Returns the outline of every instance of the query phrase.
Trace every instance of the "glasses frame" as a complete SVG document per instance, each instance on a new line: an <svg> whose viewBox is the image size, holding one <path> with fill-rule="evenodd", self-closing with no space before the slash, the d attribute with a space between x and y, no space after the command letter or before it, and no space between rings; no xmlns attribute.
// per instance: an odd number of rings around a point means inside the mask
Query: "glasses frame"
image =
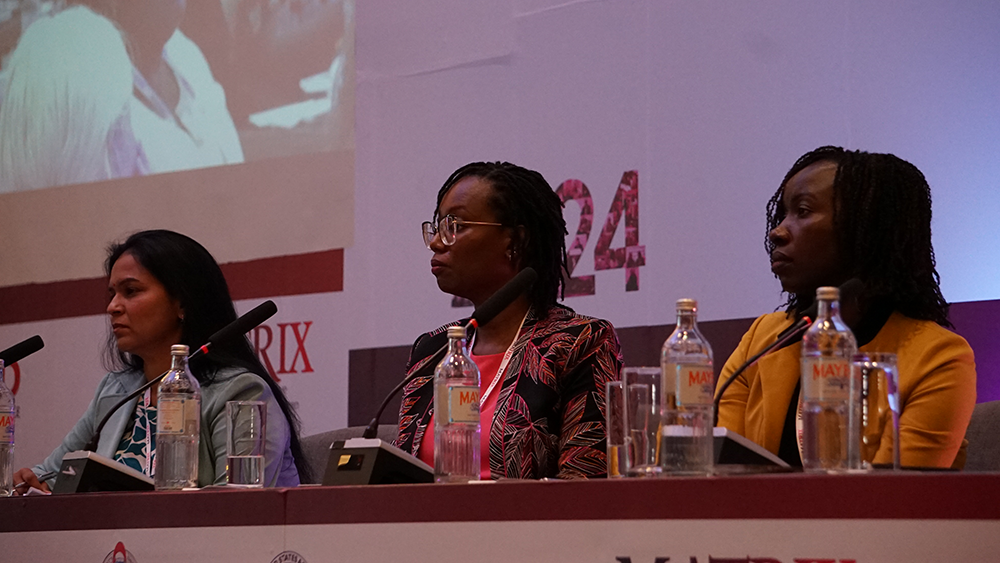
<svg viewBox="0 0 1000 563"><path fill-rule="evenodd" d="M470 221L464 220L453 215L449 214L442 217L438 220L437 225L430 221L425 221L421 225L423 239L426 247L430 249L433 242L434 238L440 234L442 243L447 246L451 246L455 243L459 226L496 226L501 227L506 226L501 223L492 222Z"/></svg>

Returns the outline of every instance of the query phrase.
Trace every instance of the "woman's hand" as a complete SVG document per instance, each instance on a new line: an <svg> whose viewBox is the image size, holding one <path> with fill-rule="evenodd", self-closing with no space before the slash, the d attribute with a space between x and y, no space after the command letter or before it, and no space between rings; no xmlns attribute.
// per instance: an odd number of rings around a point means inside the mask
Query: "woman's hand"
<svg viewBox="0 0 1000 563"><path fill-rule="evenodd" d="M15 487L12 491L13 496L20 496L26 493L32 487L47 492L51 492L47 484L39 481L36 475L28 468L23 468L13 473L13 480Z"/></svg>

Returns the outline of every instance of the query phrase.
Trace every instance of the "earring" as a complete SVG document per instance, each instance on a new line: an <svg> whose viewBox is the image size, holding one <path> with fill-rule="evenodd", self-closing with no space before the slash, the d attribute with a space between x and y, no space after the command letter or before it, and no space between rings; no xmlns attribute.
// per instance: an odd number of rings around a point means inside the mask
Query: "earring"
<svg viewBox="0 0 1000 563"><path fill-rule="evenodd" d="M506 258L509 260L507 261L512 261L513 259L514 253L512 250L508 249L506 252Z"/></svg>

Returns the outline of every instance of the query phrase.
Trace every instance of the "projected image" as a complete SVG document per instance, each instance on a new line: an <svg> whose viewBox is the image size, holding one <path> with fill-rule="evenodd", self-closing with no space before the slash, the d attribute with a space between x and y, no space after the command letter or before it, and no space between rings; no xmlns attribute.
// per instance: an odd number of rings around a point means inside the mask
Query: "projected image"
<svg viewBox="0 0 1000 563"><path fill-rule="evenodd" d="M292 155L353 148L353 0L0 0L0 193L196 169Z"/></svg>

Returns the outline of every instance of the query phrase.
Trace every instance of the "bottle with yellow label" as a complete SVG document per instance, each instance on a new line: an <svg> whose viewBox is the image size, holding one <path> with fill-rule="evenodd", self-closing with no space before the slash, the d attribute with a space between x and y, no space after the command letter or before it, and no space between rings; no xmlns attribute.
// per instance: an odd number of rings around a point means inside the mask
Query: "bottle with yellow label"
<svg viewBox="0 0 1000 563"><path fill-rule="evenodd" d="M14 395L6 386L3 379L4 369L4 361L0 358L0 496L8 496L13 489L13 465L14 431L16 412Z"/></svg>
<svg viewBox="0 0 1000 563"><path fill-rule="evenodd" d="M855 427L857 415L854 411L860 407L859 399L855 399L856 389L851 372L851 361L857 349L856 338L839 315L839 290L835 287L819 287L816 293L818 308L816 319L802 338L800 407L801 447L801 454L804 470L821 472L854 469L860 467L860 429Z"/></svg>
<svg viewBox="0 0 1000 563"><path fill-rule="evenodd" d="M480 374L475 362L466 354L466 329L462 326L448 327L448 352L436 368L434 386L434 466L436 482L464 482L480 479Z"/></svg>
<svg viewBox="0 0 1000 563"><path fill-rule="evenodd" d="M682 474L710 474L713 467L713 398L714 384L713 355L711 346L697 328L697 301L693 299L679 299L676 303L677 321L676 328L663 345L661 355L661 365L663 373L662 414L662 441L660 465L665 473Z"/></svg>

